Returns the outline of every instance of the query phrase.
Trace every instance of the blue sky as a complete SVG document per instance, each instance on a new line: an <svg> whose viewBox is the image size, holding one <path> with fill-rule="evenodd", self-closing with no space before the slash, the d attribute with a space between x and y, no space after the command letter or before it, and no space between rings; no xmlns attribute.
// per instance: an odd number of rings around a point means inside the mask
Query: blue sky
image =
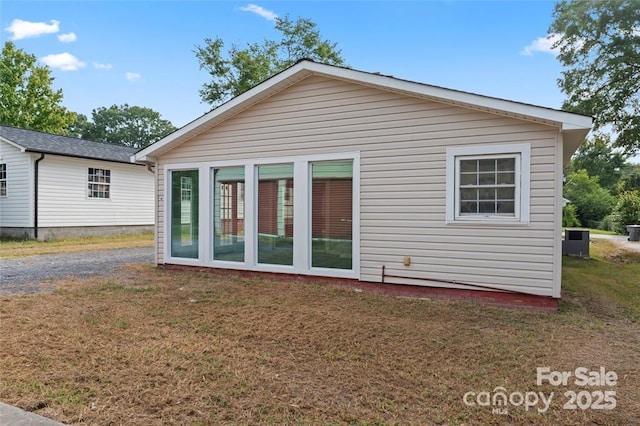
<svg viewBox="0 0 640 426"><path fill-rule="evenodd" d="M274 16L304 17L315 21L324 37L337 43L350 67L364 71L379 72L405 79L555 108L560 108L564 97L556 83L562 69L545 39L555 3L551 1L375 1L296 1L243 2L229 1L22 1L2 0L0 7L1 41L10 40L51 67L55 78L54 87L63 89L65 107L89 116L93 108L125 103L153 108L179 128L211 109L200 101L198 90L207 80L207 73L200 71L193 50L207 38L221 37L227 43L244 44L277 37L273 21Z"/></svg>

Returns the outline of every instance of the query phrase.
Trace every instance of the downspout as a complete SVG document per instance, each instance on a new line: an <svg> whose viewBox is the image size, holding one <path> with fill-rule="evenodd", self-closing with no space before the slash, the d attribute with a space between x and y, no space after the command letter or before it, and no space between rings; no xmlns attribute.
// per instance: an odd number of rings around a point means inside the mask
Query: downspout
<svg viewBox="0 0 640 426"><path fill-rule="evenodd" d="M34 239L37 240L38 238L38 201L39 195L38 197L39 177L39 162L45 158L45 154L42 152L40 158L36 159L35 163L34 172Z"/></svg>

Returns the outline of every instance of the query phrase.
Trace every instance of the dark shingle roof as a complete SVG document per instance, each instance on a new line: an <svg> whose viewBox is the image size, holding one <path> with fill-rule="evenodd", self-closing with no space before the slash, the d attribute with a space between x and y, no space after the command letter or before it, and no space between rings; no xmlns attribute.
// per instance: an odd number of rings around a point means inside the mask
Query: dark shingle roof
<svg viewBox="0 0 640 426"><path fill-rule="evenodd" d="M130 158L138 149L111 144L89 141L71 137L56 135L29 130L6 126L0 126L0 137L31 152L46 153L66 156L101 160L125 163L130 163Z"/></svg>

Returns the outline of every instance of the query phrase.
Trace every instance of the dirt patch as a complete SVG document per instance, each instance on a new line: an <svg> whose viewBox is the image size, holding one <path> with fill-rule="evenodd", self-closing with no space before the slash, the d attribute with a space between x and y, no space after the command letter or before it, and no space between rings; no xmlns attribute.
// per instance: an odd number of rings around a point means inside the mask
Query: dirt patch
<svg viewBox="0 0 640 426"><path fill-rule="evenodd" d="M598 319L578 309L564 307L558 314L542 314L462 303L398 298L316 284L287 282L155 269L145 264L121 268L116 276L60 282L52 295L0 297L0 400L70 424L351 424L638 424L640 420L640 337L637 324L621 318ZM492 407L464 405L463 396L468 392L492 391L501 386L509 392L555 392L553 403L544 414L511 405L505 414L492 414ZM620 379L615 387L536 386L536 367L573 371L578 367L614 370ZM617 406L614 410L564 410L565 391L615 390Z"/></svg>

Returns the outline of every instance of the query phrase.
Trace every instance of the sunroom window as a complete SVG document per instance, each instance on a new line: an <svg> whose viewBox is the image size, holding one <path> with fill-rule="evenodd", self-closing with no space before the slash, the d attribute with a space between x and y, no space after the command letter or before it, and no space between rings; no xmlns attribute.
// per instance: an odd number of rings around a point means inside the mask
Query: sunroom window
<svg viewBox="0 0 640 426"><path fill-rule="evenodd" d="M284 272L352 278L359 278L359 195L359 157L357 153L348 153L238 161L224 161L204 163L167 165L166 233L165 258L168 262L270 272ZM204 194L207 199L200 204L198 198Z"/></svg>
<svg viewBox="0 0 640 426"><path fill-rule="evenodd" d="M213 259L217 260L243 262L245 247L244 222L245 207L244 196L244 185L245 167L228 167L213 170L214 178L213 220L214 242Z"/></svg>
<svg viewBox="0 0 640 426"><path fill-rule="evenodd" d="M312 235L311 266L316 267L339 269L352 269L353 205L352 201L353 193L353 166L352 161L330 161L311 163L312 187L311 231Z"/></svg>
<svg viewBox="0 0 640 426"><path fill-rule="evenodd" d="M171 172L171 256L185 258L198 258L199 248L198 249L199 212L198 191L199 187L198 176L198 170L182 170Z"/></svg>
<svg viewBox="0 0 640 426"><path fill-rule="evenodd" d="M284 265L293 265L293 245L294 239L293 230L294 212L293 205L294 197L293 164L279 164L275 165L264 165L258 166L258 217L258 263Z"/></svg>

